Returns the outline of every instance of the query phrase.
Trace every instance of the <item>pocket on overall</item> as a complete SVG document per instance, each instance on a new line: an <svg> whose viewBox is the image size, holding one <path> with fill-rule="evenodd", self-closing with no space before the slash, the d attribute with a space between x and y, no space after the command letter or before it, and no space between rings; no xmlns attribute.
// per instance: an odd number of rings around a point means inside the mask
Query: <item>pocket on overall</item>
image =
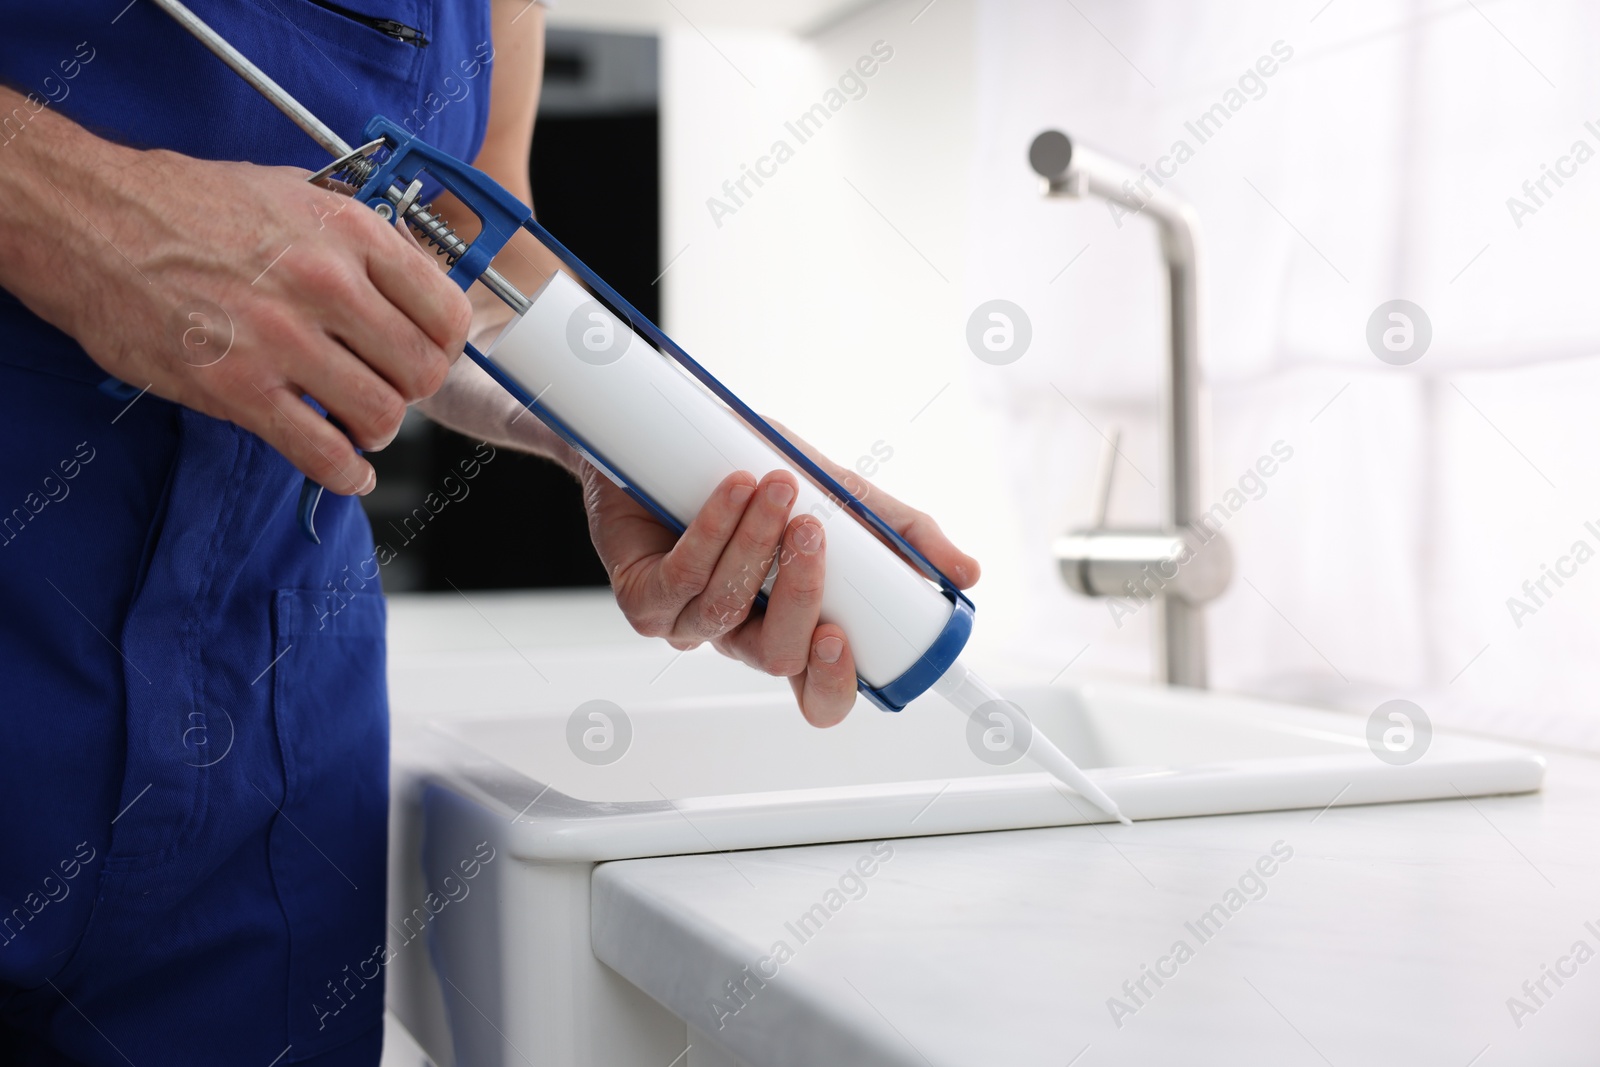
<svg viewBox="0 0 1600 1067"><path fill-rule="evenodd" d="M385 605L381 595L282 589L275 596L274 716L284 764L284 797L269 836L270 865L290 935L288 1038L294 1049L289 1062L333 1048L381 1024L384 996L385 893L388 792L388 725L385 674Z"/></svg>

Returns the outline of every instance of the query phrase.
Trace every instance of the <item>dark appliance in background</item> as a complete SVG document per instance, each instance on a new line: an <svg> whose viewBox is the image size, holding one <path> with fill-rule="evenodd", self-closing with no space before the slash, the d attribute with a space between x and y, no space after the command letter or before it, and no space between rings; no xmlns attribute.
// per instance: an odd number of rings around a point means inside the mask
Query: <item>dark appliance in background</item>
<svg viewBox="0 0 1600 1067"><path fill-rule="evenodd" d="M412 413L393 445L372 457L379 486L363 500L378 545L383 584L387 592L580 587L607 584L607 576L592 548L578 484L567 472L542 459L484 446ZM530 167L536 215L547 228L649 318L659 320L659 242L658 43L654 37L551 29Z"/></svg>

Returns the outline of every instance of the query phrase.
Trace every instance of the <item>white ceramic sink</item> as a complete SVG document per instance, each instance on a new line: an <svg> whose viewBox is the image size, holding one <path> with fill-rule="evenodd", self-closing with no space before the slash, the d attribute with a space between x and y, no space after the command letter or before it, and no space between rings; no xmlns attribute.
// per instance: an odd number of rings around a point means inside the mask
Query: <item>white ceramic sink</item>
<svg viewBox="0 0 1600 1067"><path fill-rule="evenodd" d="M822 731L805 724L787 695L743 695L631 705L624 710L633 735L622 756L605 766L584 762L569 745L569 705L514 716L464 717L428 726L437 765L429 780L506 818L512 853L536 860L594 860L860 839L1058 825L1104 819L1091 806L1026 761L991 767L969 748L966 719L935 696L924 697L897 715L879 712L864 701L837 727ZM1368 746L1364 720L1350 715L1201 692L1121 685L1006 690L1040 729L1086 769L1134 820L1521 792L1540 787L1543 758L1506 744L1451 734L1436 735L1420 758L1401 767L1379 760Z"/></svg>
<svg viewBox="0 0 1600 1067"><path fill-rule="evenodd" d="M403 715L395 722L395 776L390 925L398 936L425 931L429 949L401 952L390 968L389 1005L441 1066L657 1067L686 1052L685 1024L596 960L589 943L591 875L595 864L617 859L1072 824L1104 818L1087 803L1024 760L1005 767L988 765L968 745L966 718L931 695L892 715L861 701L841 726L819 731L804 723L787 692L733 693L626 704L631 739L620 759L599 766L578 757L568 722L580 703L554 683L516 713L475 714L458 704L448 717L423 725ZM1107 684L1078 688L1001 688L1136 820L1528 791L1540 787L1545 761L1529 751L1472 737L1436 734L1419 760L1395 767L1373 755L1360 717L1205 693ZM527 692L528 663L518 663L507 696ZM687 1067L724 1064L697 1046L687 1053ZM585 669L585 692L608 674ZM489 678L476 676L471 688L488 693ZM1137 826L1100 831L1128 838Z"/></svg>

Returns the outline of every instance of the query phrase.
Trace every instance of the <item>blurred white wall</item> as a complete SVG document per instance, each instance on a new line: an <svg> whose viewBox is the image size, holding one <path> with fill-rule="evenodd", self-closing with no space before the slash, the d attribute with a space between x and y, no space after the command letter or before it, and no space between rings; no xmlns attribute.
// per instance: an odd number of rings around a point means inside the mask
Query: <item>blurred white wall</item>
<svg viewBox="0 0 1600 1067"><path fill-rule="evenodd" d="M1437 719L1600 748L1600 706L1586 665L1600 635L1600 564L1577 566L1531 615L1514 621L1506 601L1583 541L1600 552L1600 487L1587 454L1600 375L1590 247L1600 213L1600 160L1566 163L1533 212L1514 220L1505 202L1584 142L1600 152L1600 69L1586 59L1600 13L1576 1L1212 3L893 0L869 6L816 36L685 24L664 34L666 326L756 404L847 462L881 444L894 450L875 480L930 511L983 561L977 646L1067 682L1086 673L1149 671L1149 611L1117 626L1106 606L1065 592L1047 552L1051 537L1085 518L1101 430L1125 432L1112 518L1123 525L1155 521L1163 471L1158 420L1166 311L1152 229L1091 202L1043 201L1025 159L1032 136L1048 127L1135 164L1152 164L1182 139L1193 151L1170 184L1199 209L1207 239L1203 352L1209 407L1208 499L1217 499L1279 441L1294 455L1225 526L1239 561L1235 584L1212 609L1213 676L1219 688L1293 695L1367 711L1392 695L1415 698ZM1419 303L1432 323L1432 347L1410 367L1379 362L1365 341L1369 315L1394 297ZM993 297L1021 305L1033 325L1032 347L1014 364L978 361L964 339L969 314ZM894 51L804 145L783 125L820 101L876 42ZM719 220L707 206L781 139L794 154ZM1219 102L1239 105L1204 144L1185 126Z"/></svg>

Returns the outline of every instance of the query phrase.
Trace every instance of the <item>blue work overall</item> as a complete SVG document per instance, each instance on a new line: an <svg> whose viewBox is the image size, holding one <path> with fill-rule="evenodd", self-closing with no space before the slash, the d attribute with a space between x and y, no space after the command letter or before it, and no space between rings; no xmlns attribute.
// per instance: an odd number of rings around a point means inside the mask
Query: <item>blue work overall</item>
<svg viewBox="0 0 1600 1067"><path fill-rule="evenodd" d="M0 1064L376 1064L381 1041L388 779L383 598L369 527L355 499L327 495L317 517L320 547L302 537L293 514L301 475L252 433L148 394L131 401L98 388L108 378L75 343L0 290ZM321 168L327 154L149 2L0 0L0 79L32 101L0 122L0 168L13 139L45 136L30 125L37 103L118 142L212 159ZM492 49L486 0L189 0L191 7L352 144L374 113L407 123L454 156L474 159L486 126ZM378 18L419 30L427 45L386 33Z"/></svg>

